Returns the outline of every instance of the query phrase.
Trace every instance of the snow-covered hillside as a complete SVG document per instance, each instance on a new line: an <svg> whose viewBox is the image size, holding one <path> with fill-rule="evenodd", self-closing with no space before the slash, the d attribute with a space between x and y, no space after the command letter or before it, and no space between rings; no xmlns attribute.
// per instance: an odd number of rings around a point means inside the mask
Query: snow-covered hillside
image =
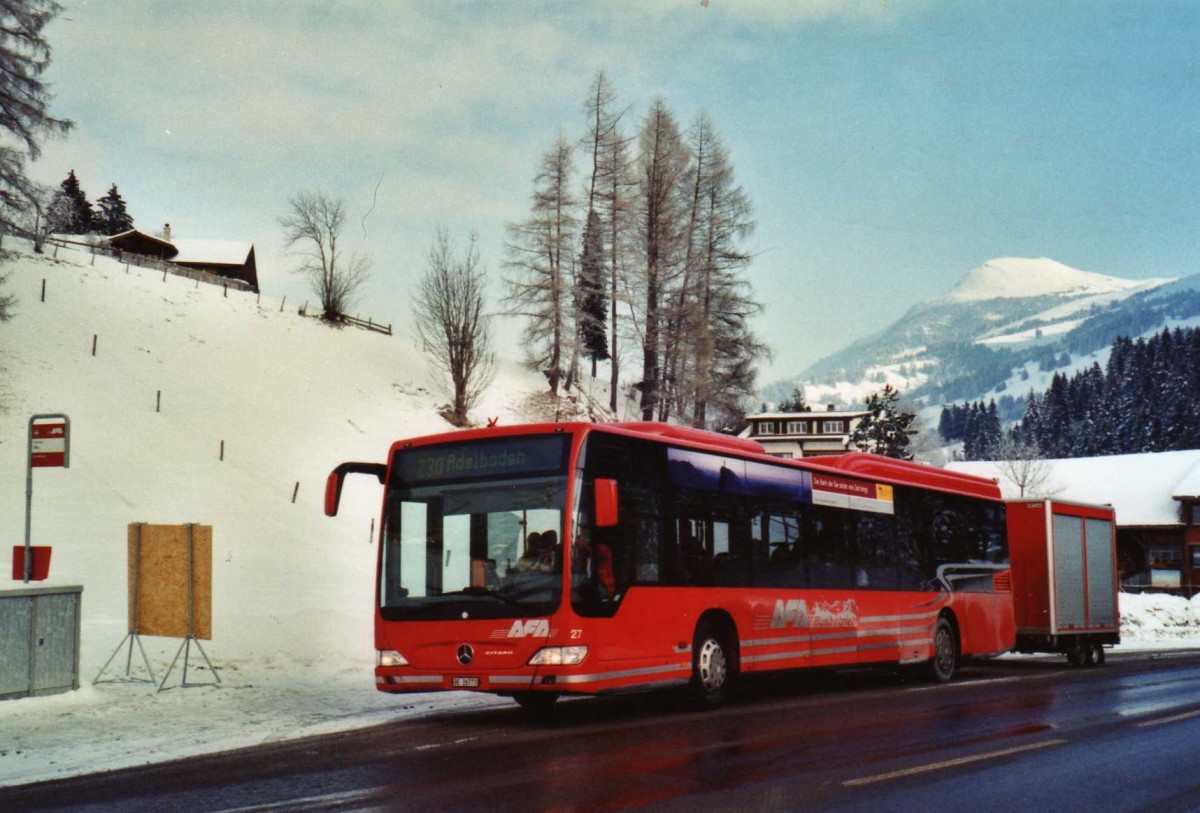
<svg viewBox="0 0 1200 813"><path fill-rule="evenodd" d="M334 465L346 459L381 460L393 439L452 428L436 413L440 403L422 358L407 340L354 329L335 330L274 300L145 270L97 257L93 267L84 253L60 251L60 261L30 255L9 265L7 290L19 298L14 318L1 329L7 398L0 436L0 511L7 540L22 541L26 422L33 413L64 412L72 419L71 469L37 471L34 488L34 542L54 545L54 575L72 581L122 563L129 522L213 524L215 628L229 632L242 629L246 618L275 617L277 630L269 642L282 653L302 639L344 652L367 651L372 557L370 526L380 497L368 487L349 490L343 515L333 522L320 513L325 475ZM115 578L88 586L87 603L99 640L119 640L124 612L124 579ZM538 382L506 366L479 412L510 423L521 420L520 407ZM278 601L279 592L305 591L311 608L295 617ZM238 637L214 645L225 656L240 655L246 642ZM244 653L263 654L263 640L255 638ZM345 601L344 585L353 587L354 601ZM46 302L39 302L42 279L46 280Z"/></svg>
<svg viewBox="0 0 1200 813"><path fill-rule="evenodd" d="M70 469L35 469L32 526L33 543L53 545L51 582L83 585L82 676L89 683L126 634L126 529L130 522L211 524L213 528L213 639L203 646L220 670L225 690L193 690L156 697L143 686L102 685L63 697L0 703L0 784L18 781L56 726L41 720L21 738L20 720L44 707L54 719L99 714L119 736L96 738L110 750L94 763L99 768L153 757L145 742L120 743L121 715L103 710L115 703L143 727L159 708L172 707L195 725L196 715L257 723L213 738L167 725L156 734L202 750L290 735L348 716L413 713L373 689L372 613L375 547L371 534L381 496L378 487L359 480L348 485L338 519L323 517L324 477L342 460L379 461L397 438L451 429L437 413L441 398L411 340L352 329L333 329L279 301L124 265L62 248L57 259L24 253L6 264L3 292L19 298L12 319L0 326L0 533L7 546L23 543L27 422L34 413L68 413L72 432ZM514 424L535 417L545 383L506 358L476 414ZM179 642L146 637L160 676ZM296 708L275 722L269 707L281 691Z"/></svg>

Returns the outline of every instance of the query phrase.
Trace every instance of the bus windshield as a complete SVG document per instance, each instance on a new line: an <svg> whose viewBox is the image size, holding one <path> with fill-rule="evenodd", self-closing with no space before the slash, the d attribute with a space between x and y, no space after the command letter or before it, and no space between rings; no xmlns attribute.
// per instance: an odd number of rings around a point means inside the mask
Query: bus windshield
<svg viewBox="0 0 1200 813"><path fill-rule="evenodd" d="M561 602L563 518L566 504L566 462L569 438L564 435L536 435L480 440L401 450L393 458L385 506L380 592L381 613L386 620L444 620L470 618L512 618L551 614Z"/></svg>

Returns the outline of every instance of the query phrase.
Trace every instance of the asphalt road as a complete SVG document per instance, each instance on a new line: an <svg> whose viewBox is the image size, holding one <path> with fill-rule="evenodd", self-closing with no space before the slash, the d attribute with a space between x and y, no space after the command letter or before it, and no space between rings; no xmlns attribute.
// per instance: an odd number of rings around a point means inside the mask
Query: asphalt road
<svg viewBox="0 0 1200 813"><path fill-rule="evenodd" d="M1010 659L967 666L954 683L935 687L889 669L790 674L744 681L740 698L714 713L687 712L662 694L562 702L551 721L531 721L518 708L447 714L421 720L113 773L0 790L0 810L161 811L330 810L684 810L1039 811L1200 811L1200 652L1110 657L1106 667L1069 670L1061 659Z"/></svg>

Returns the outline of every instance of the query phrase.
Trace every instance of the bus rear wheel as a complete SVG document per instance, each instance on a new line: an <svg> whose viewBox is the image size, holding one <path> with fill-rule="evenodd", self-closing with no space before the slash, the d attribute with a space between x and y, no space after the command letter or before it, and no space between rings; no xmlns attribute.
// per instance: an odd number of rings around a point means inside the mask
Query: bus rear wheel
<svg viewBox="0 0 1200 813"><path fill-rule="evenodd" d="M956 672L958 664L958 644L953 625L946 617L942 615L936 622L933 639L934 647L933 656L927 665L927 673L930 679L935 682L942 683L950 681Z"/></svg>
<svg viewBox="0 0 1200 813"><path fill-rule="evenodd" d="M733 660L730 639L716 624L704 623L697 630L693 645L693 673L688 688L691 705L701 709L715 708L723 704L727 697L736 671Z"/></svg>

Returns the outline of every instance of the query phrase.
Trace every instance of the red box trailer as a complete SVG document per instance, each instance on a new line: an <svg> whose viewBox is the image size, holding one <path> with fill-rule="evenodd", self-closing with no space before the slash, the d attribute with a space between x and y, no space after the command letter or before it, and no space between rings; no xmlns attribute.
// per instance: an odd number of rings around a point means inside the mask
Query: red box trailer
<svg viewBox="0 0 1200 813"><path fill-rule="evenodd" d="M1111 506L1089 505L1049 499L1011 500L1006 503L1009 550L1013 581L1014 614L1017 628L1016 650L1023 653L1050 652L1065 654L1072 665L1090 666L1104 661L1103 645L1119 643L1118 578L1115 537L1115 513Z"/></svg>

